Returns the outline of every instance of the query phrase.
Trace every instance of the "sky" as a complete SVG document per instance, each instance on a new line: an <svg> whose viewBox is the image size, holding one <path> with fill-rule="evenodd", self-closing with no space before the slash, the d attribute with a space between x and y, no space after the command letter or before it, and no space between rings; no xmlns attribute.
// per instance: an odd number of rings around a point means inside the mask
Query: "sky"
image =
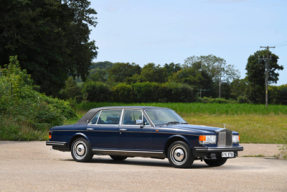
<svg viewBox="0 0 287 192"><path fill-rule="evenodd" d="M225 59L227 64L232 64L240 71L241 79L246 76L246 66L248 57L258 50L263 50L259 46L277 46L270 51L280 57L278 63L284 66L284 70L279 72L279 80L276 85L287 84L287 0L91 0L91 7L97 11L97 26L91 28L90 40L95 40L98 48L98 55L94 62L106 61L115 62L126 62L139 64L141 66L151 62L157 64L163 65L171 62L183 64L186 58L192 56L198 56L211 54Z"/></svg>

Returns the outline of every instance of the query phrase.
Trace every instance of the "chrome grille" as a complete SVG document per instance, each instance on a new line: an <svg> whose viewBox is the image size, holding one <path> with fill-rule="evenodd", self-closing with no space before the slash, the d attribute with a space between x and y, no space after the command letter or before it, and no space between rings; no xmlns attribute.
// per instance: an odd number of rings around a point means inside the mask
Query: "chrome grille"
<svg viewBox="0 0 287 192"><path fill-rule="evenodd" d="M217 132L218 134L218 143L217 143L219 147L232 146L232 131L227 129L223 129L223 130Z"/></svg>

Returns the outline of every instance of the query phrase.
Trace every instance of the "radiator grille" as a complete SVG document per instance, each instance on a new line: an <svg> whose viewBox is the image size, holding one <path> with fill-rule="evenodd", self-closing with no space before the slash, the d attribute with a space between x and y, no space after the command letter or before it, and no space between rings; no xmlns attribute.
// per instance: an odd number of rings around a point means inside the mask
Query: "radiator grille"
<svg viewBox="0 0 287 192"><path fill-rule="evenodd" d="M227 129L224 129L218 132L218 146L223 147L228 146L232 146L232 131Z"/></svg>

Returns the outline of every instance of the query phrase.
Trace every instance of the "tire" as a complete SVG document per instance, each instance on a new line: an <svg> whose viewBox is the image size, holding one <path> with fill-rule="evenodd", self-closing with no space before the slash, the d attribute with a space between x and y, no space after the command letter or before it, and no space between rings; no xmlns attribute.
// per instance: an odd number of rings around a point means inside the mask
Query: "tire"
<svg viewBox="0 0 287 192"><path fill-rule="evenodd" d="M192 154L191 153L190 148L185 142L181 141L175 141L177 142L173 142L169 147L168 152L168 158L171 165L177 168L189 168L193 164L194 158Z"/></svg>
<svg viewBox="0 0 287 192"><path fill-rule="evenodd" d="M71 154L74 160L78 162L87 162L91 160L93 156L93 154L90 146L87 140L83 138L78 138L72 143L71 150Z"/></svg>
<svg viewBox="0 0 287 192"><path fill-rule="evenodd" d="M219 158L221 159L212 160L208 160L204 159L205 163L210 166L215 167L216 166L220 166L226 163L227 159L228 158Z"/></svg>
<svg viewBox="0 0 287 192"><path fill-rule="evenodd" d="M124 156L110 156L113 160L120 161L122 161L126 159L128 157Z"/></svg>

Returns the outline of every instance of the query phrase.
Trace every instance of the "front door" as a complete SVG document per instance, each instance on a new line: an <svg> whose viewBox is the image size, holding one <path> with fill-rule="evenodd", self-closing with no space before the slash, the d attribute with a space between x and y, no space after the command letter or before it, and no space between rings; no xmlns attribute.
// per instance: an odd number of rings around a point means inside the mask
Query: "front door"
<svg viewBox="0 0 287 192"><path fill-rule="evenodd" d="M119 147L121 150L134 151L138 150L142 151L146 150L148 151L152 150L152 137L153 129L148 122L143 114L141 110L124 110L124 112L121 124L119 127L119 134L118 141ZM136 125L136 120L144 120L144 126L137 124Z"/></svg>

